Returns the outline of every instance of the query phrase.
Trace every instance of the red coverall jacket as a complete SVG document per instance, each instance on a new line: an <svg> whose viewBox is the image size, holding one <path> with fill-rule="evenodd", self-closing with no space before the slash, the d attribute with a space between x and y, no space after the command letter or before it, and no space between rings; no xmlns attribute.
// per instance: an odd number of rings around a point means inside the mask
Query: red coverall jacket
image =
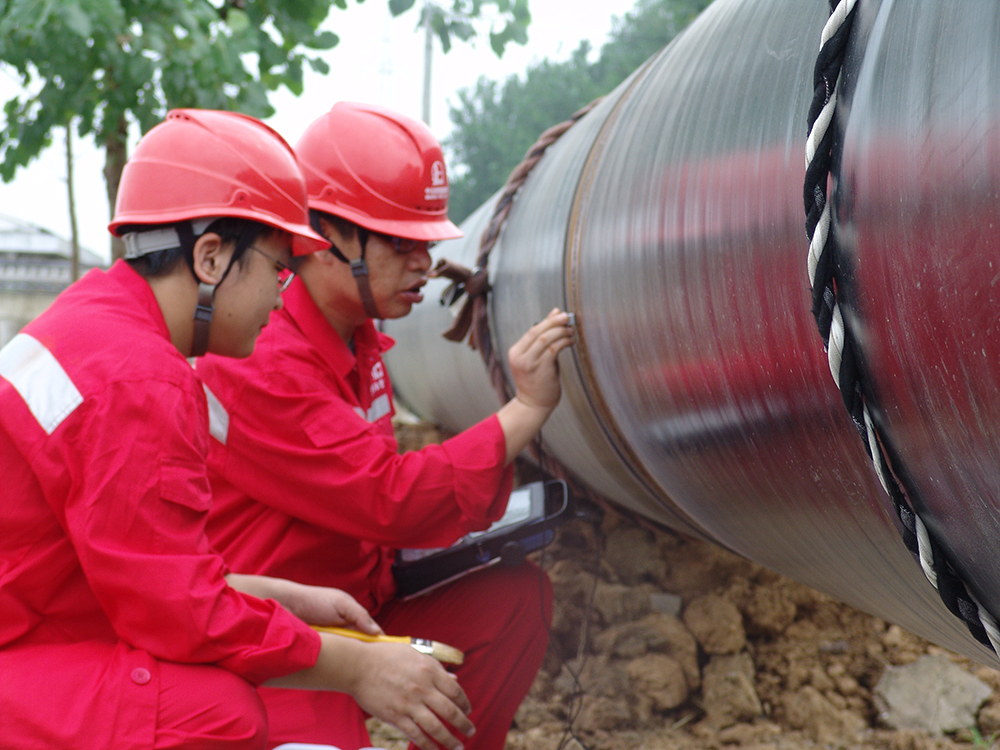
<svg viewBox="0 0 1000 750"><path fill-rule="evenodd" d="M296 279L284 295L284 308L272 315L250 358L239 360L208 355L197 362L197 369L210 393L210 409L216 413L208 463L215 502L208 524L209 537L234 571L268 575L343 589L372 612L395 594L390 567L394 548L448 546L469 531L483 529L502 516L512 485L512 467L504 468L505 440L495 415L442 444L399 455L392 427L392 388L380 355L394 343L369 321L354 333L354 354L321 314L301 280Z"/></svg>
<svg viewBox="0 0 1000 750"><path fill-rule="evenodd" d="M319 636L275 603L244 595L226 586L224 561L210 549L203 527L211 499L205 464L208 439L208 417L203 387L171 340L150 285L121 261L108 272L91 271L0 352L0 722L0 736L5 747L149 748L156 728L159 660L219 666L256 684L315 664L319 649ZM89 654L86 644L93 644L94 662L66 663L65 654Z"/></svg>

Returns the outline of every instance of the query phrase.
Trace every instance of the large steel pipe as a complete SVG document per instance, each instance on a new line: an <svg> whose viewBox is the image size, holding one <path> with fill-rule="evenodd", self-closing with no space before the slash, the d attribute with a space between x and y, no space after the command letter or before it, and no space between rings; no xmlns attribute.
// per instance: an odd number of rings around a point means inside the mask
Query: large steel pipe
<svg viewBox="0 0 1000 750"><path fill-rule="evenodd" d="M895 517L833 382L810 311L802 205L805 122L819 37L828 12L824 0L716 0L698 21L552 146L521 189L490 261L490 319L494 346L503 351L554 305L576 312L580 342L562 360L563 400L543 431L545 449L585 484L617 503L660 523L715 540L738 553L983 663L1000 664L946 609L901 541ZM984 603L1000 602L995 561L983 566L988 538L997 526L997 361L990 302L996 302L990 228L998 226L995 96L984 93L998 66L997 11L992 1L864 2L845 67L850 89L842 107L846 181L836 191L839 225L857 269L852 321L871 350L885 429L921 488L920 497ZM455 432L494 411L498 404L478 353L440 338L451 317L436 301L445 282L436 282L410 317L385 325L400 342L386 359L400 398L414 412ZM464 224L465 239L442 244L434 253L472 266L492 208L489 202ZM951 368L974 340L974 361ZM939 20L962 14L971 20L953 27Z"/></svg>

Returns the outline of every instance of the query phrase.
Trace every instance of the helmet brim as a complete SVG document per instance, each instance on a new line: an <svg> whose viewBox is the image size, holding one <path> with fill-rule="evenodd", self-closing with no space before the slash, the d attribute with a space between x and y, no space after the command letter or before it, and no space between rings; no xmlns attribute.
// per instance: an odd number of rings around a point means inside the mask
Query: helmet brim
<svg viewBox="0 0 1000 750"><path fill-rule="evenodd" d="M303 256L327 250L331 244L328 240L317 233L309 225L288 223L278 227L292 234L292 256Z"/></svg>
<svg viewBox="0 0 1000 750"><path fill-rule="evenodd" d="M344 206L337 206L321 201L310 200L309 205L311 209L341 217L370 231L401 238L432 242L462 238L464 234L461 229L445 217L409 219L391 219L368 216Z"/></svg>

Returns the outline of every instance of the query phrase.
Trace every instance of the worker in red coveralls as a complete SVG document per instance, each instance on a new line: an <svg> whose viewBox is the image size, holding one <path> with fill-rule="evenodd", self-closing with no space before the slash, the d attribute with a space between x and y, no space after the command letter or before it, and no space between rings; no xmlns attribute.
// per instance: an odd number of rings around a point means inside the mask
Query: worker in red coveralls
<svg viewBox="0 0 1000 750"><path fill-rule="evenodd" d="M492 416L442 444L399 455L393 433L392 388L381 357L393 341L376 330L373 319L402 318L418 300L430 266L428 243L462 234L447 218L448 185L441 148L425 125L382 107L340 102L310 126L295 148L307 182L313 226L329 240L327 249L302 258L296 276L252 357L238 361L209 356L198 361L197 370L216 399L227 428L210 446L209 464L215 504L209 520L209 536L233 569L343 589L356 598L388 633L436 640L465 651L465 663L455 671L470 700L476 732L465 748L502 749L514 714L533 681L547 645L552 593L548 579L533 564L484 570L410 601L397 600L391 569L395 548L448 546L470 531L484 529L503 515L512 484L512 462L536 434L560 398L556 355L574 340L567 315L556 310L532 328L512 348L508 356L518 395ZM363 709L341 695L262 690L270 720L271 746L287 742L323 743L350 750L369 745Z"/></svg>
<svg viewBox="0 0 1000 750"><path fill-rule="evenodd" d="M418 725L453 748L459 744L437 717L463 732L472 732L467 702L456 680L435 661L404 644L372 644L316 632L306 624L346 624L373 634L380 631L362 607L344 592L256 576L232 574L209 545L204 526L211 499L205 464L210 416L203 387L185 358L207 352L245 358L279 300L279 276L294 248L305 253L326 245L308 226L304 180L289 145L258 120L227 112L177 110L144 137L123 172L111 231L124 238L127 262L119 261L107 272L91 270L0 352L0 748L52 750L264 748L267 716L254 687L263 683L348 691L371 713L395 722L427 748L434 747Z"/></svg>

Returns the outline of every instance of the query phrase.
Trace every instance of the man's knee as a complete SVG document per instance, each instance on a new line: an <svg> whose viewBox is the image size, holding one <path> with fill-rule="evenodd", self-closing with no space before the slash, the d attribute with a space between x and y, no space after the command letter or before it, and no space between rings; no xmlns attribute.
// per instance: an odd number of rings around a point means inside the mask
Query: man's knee
<svg viewBox="0 0 1000 750"><path fill-rule="evenodd" d="M226 710L221 717L219 726L232 741L232 745L225 745L226 749L241 750L256 750L265 746L268 732L268 720L265 708L255 689L248 683L232 674L234 689L228 694L232 700L226 703Z"/></svg>
<svg viewBox="0 0 1000 750"><path fill-rule="evenodd" d="M161 665L161 696L155 745L156 750L193 747L217 750L262 750L266 746L268 722L264 706L255 689L243 679L226 670L212 667L165 664Z"/></svg>
<svg viewBox="0 0 1000 750"><path fill-rule="evenodd" d="M503 578L504 599L513 616L520 617L533 610L537 611L546 630L551 626L553 595L552 585L547 573L531 562L526 562L514 568L498 569Z"/></svg>

